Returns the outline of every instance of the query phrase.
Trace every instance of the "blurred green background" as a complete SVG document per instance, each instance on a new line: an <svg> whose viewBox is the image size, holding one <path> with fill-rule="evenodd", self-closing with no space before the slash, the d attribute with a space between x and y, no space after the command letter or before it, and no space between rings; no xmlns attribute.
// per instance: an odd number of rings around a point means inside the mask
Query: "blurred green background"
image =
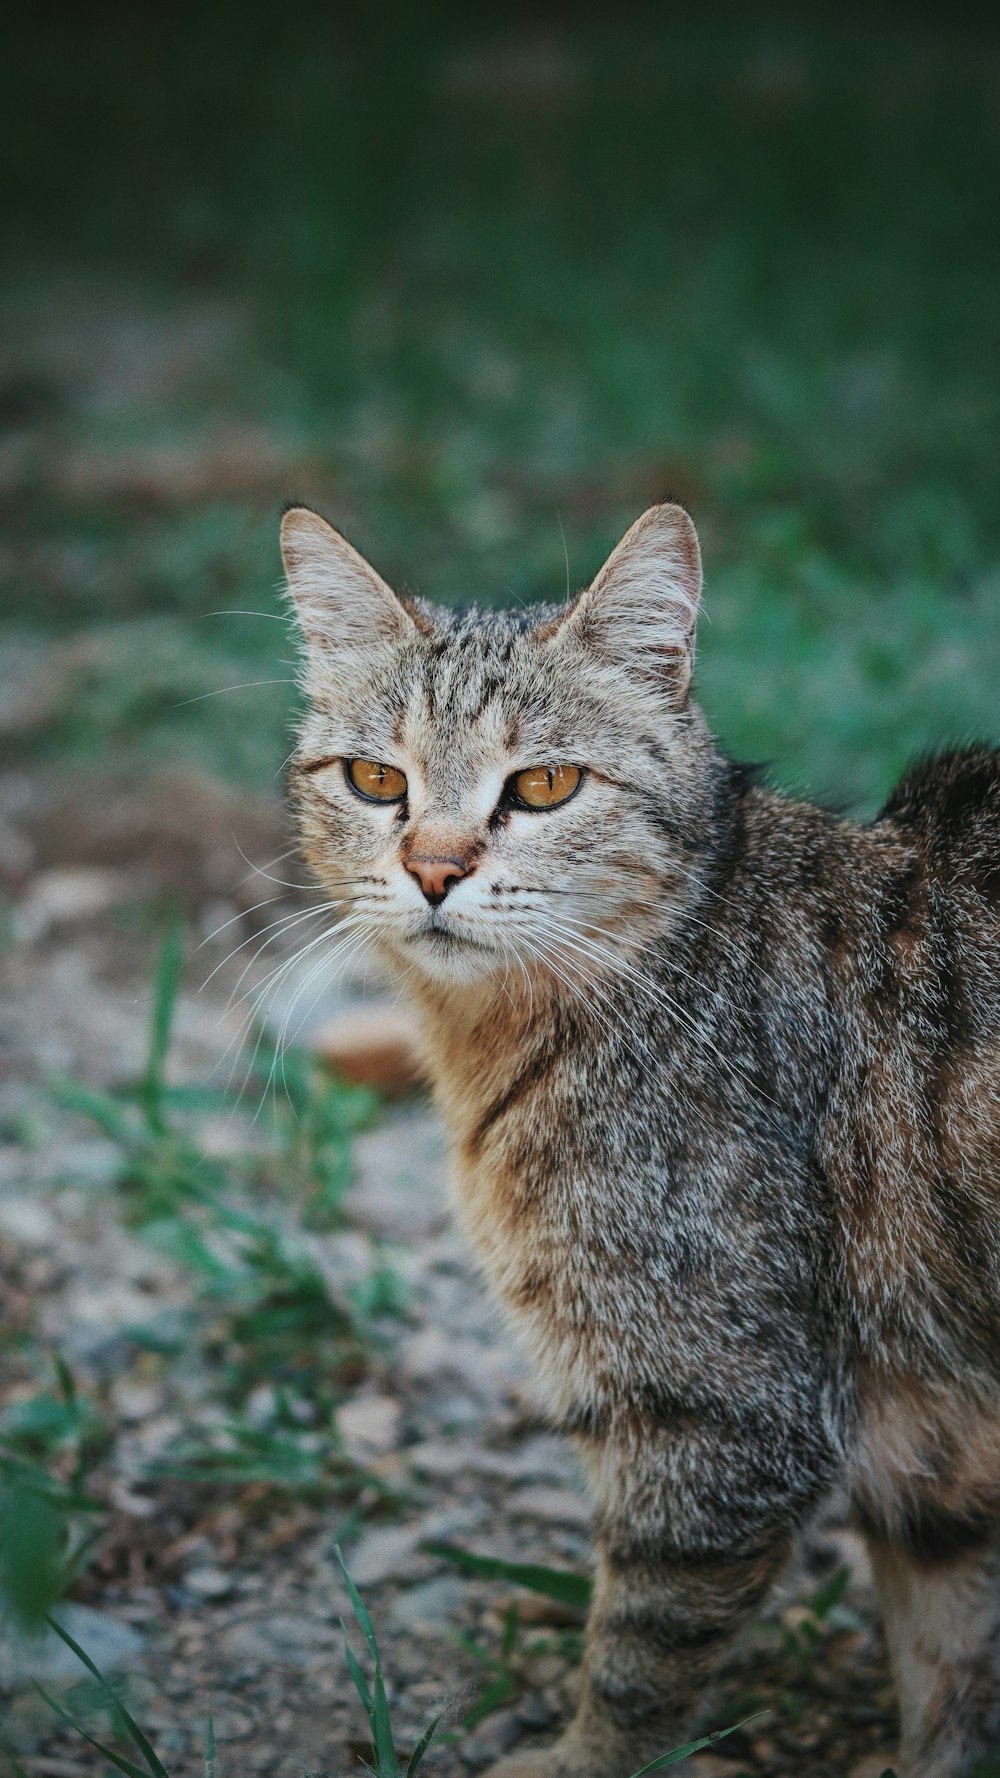
<svg viewBox="0 0 1000 1778"><path fill-rule="evenodd" d="M194 762L253 789L272 785L288 746L290 652L279 625L218 610L278 611L276 517L284 497L304 498L340 523L389 578L443 599L515 603L583 584L639 509L668 493L688 504L703 535L708 585L699 667L701 695L727 746L774 763L780 781L871 809L910 754L945 740L995 732L1000 659L1000 398L1000 58L989 15L888 10L354 8L303 4L284 13L216 6L147 16L118 5L22 19L6 44L0 484L8 740L16 756L78 768L98 760Z"/></svg>

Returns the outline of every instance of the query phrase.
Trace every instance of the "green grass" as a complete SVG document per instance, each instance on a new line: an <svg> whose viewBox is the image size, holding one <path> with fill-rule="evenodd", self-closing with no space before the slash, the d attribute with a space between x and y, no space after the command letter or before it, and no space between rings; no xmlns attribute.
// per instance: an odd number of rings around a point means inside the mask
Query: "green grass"
<svg viewBox="0 0 1000 1778"><path fill-rule="evenodd" d="M80 1394L68 1366L57 1356L54 1361L54 1387L42 1384L35 1393L10 1403L0 1411L0 1608L27 1630L36 1629L85 1565L100 1528L103 1504L91 1491L90 1476L109 1447L111 1434L91 1400Z"/></svg>
<svg viewBox="0 0 1000 1778"><path fill-rule="evenodd" d="M388 576L449 600L517 601L555 595L586 580L636 511L669 490L688 502L703 530L708 576L699 683L710 714L734 750L775 760L785 781L873 805L910 754L946 738L996 732L1000 515L994 492L1000 429L1000 239L996 233L995 22L965 13L953 23L869 8L645 10L529 25L442 6L427 16L380 8L380 29L359 12L305 5L273 32L263 10L212 8L197 20L88 22L82 80L82 24L24 36L3 115L10 162L6 191L15 247L9 305L22 319L13 399L25 465L10 506L2 589L23 632L78 637L64 698L18 741L28 757L197 761L263 788L280 765L292 690L287 683L203 698L223 686L290 675L288 642L276 623L206 614L233 607L277 611L276 507L285 495L310 499L345 524ZM259 443L224 458L250 427Z"/></svg>
<svg viewBox="0 0 1000 1778"><path fill-rule="evenodd" d="M337 1426L337 1408L367 1371L378 1344L376 1318L404 1307L403 1286L375 1247L369 1271L339 1297L296 1235L302 1229L339 1226L342 1196L351 1178L351 1139L373 1114L374 1096L332 1081L312 1060L291 1050L284 1059L281 1093L275 1095L276 1137L270 1151L215 1161L198 1144L198 1114L217 1110L223 1095L169 1084L167 1061L184 957L184 928L175 914L168 920L154 975L148 1049L139 1078L114 1092L99 1091L72 1077L57 1077L52 1089L64 1108L94 1121L119 1149L120 1167L111 1187L115 1208L126 1223L185 1268L191 1281L188 1307L169 1321L124 1330L130 1345L184 1371L193 1365L210 1374L217 1409L210 1429L200 1426L173 1444L171 1460L149 1465L143 1480L153 1486L171 1479L193 1485L192 1504L205 1489L252 1490L274 1502L290 1497L353 1511L363 1495L369 1508L392 1497L384 1482L347 1457ZM98 1547L108 1519L102 1489L93 1478L114 1463L114 1433L90 1395L80 1392L66 1363L23 1338L18 1351L37 1377L36 1387L0 1410L0 1606L27 1627L36 1626L76 1582ZM273 1411L248 1419L249 1397L264 1382L272 1392ZM273 1057L258 1047L258 1066L269 1078Z"/></svg>
<svg viewBox="0 0 1000 1778"><path fill-rule="evenodd" d="M434 1739L441 1716L432 1717L408 1757L400 1754L390 1712L380 1650L371 1616L349 1573L339 1547L336 1552L357 1626L361 1632L371 1664L370 1680L349 1641L347 1626L343 1624L345 1657L350 1676L367 1719L371 1740L371 1764L366 1768L374 1778L416 1778ZM171 1778L151 1741L88 1654L54 1618L47 1616L49 1626L77 1656L95 1680L121 1742L134 1749L144 1762L140 1768L131 1757L97 1740L79 1720L36 1682L34 1687L58 1717L107 1759L126 1778ZM749 1717L728 1728L711 1733L661 1755L640 1768L631 1778L643 1778L715 1745L757 1718ZM215 1738L212 1719L209 1715L205 1738L204 1778L215 1778ZM15 1761L13 1778L25 1778Z"/></svg>

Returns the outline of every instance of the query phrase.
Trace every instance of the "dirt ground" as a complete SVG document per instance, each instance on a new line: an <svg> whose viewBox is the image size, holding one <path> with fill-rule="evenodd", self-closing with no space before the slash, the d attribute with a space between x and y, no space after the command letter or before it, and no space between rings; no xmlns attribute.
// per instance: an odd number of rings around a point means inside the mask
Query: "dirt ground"
<svg viewBox="0 0 1000 1778"><path fill-rule="evenodd" d="M63 1621L106 1669L127 1675L126 1695L174 1778L200 1771L205 1719L213 1711L220 1778L341 1773L368 1749L364 1720L345 1665L339 1619L349 1610L333 1547L338 1538L376 1622L399 1745L410 1749L431 1715L444 1711L441 1739L426 1768L444 1778L481 1768L518 1740L548 1735L570 1705L579 1617L570 1607L459 1571L421 1546L442 1539L484 1555L586 1570L589 1519L571 1449L547 1431L523 1369L448 1218L442 1130L419 1093L392 1105L357 1137L342 1224L325 1232L288 1227L340 1299L377 1263L391 1270L400 1300L369 1317L366 1349L340 1390L339 1439L368 1479L348 1505L256 1481L225 1485L163 1473L193 1429L211 1440L231 1417L212 1358L157 1349L133 1330L186 1312L198 1291L190 1271L127 1221L114 1185L121 1158L113 1142L53 1091L54 1070L106 1088L135 1078L142 1065L151 1000L152 913L168 888L184 898L192 936L175 1026L170 1078L197 1086L214 1079L242 1015L226 1008L247 955L263 937L262 888L281 898L264 912L272 920L296 905L287 863L276 887L243 862L275 858L288 844L279 805L235 796L206 779L167 774L141 796L95 777L70 799L43 766L6 779L7 863L13 894L4 959L0 1237L7 1330L3 1400L9 1408L38 1388L40 1355L57 1348L110 1430L89 1486L102 1505L99 1544L63 1608ZM862 1548L832 1510L774 1608L732 1659L711 1720L720 1728L756 1709L768 1712L695 1763L705 1778L748 1772L814 1778L879 1778L893 1749L895 1711ZM67 1778L101 1771L99 1757L57 1723L27 1684L29 1668L65 1692L80 1676L67 1650L20 1651L4 1642L6 1732L31 1778ZM202 1152L218 1160L269 1144L267 1121L248 1102L233 1114L205 1114L197 1125ZM384 990L361 968L313 1008L306 1036L366 990L377 1004ZM247 1423L266 1423L274 1395L265 1364L244 1401ZM808 1602L846 1563L852 1576L839 1602L811 1613ZM69 1695L95 1723L93 1690ZM198 938L228 922L228 929L198 949ZM483 1698L497 1705L469 1727Z"/></svg>

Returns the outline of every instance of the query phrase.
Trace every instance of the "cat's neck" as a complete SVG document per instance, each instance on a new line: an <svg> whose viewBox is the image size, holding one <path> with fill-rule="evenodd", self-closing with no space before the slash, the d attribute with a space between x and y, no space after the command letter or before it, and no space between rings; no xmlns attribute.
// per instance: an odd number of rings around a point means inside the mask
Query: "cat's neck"
<svg viewBox="0 0 1000 1778"><path fill-rule="evenodd" d="M571 991L552 977L529 969L528 973L512 972L505 978L502 972L470 985L445 985L424 979L414 984L412 977L407 986L420 1018L424 1064L441 1111L455 1136L474 1117L484 1102L502 1095L508 1082L545 1055L556 1041L561 1009ZM575 997L577 1021L587 1022L586 1004Z"/></svg>

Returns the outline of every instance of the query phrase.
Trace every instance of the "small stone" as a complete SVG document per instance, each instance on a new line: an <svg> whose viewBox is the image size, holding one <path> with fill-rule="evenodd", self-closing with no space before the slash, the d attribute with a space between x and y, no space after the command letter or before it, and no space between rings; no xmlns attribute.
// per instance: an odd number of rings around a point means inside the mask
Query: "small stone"
<svg viewBox="0 0 1000 1778"><path fill-rule="evenodd" d="M52 1211L35 1198L23 1198L0 1202L0 1233L29 1251L45 1251L52 1248L55 1237L55 1219Z"/></svg>
<svg viewBox="0 0 1000 1778"><path fill-rule="evenodd" d="M347 1008L312 1036L312 1045L329 1067L350 1083L372 1087L387 1097L399 1097L412 1089L420 1077L419 1025L415 1015L402 1006L380 1007Z"/></svg>
<svg viewBox="0 0 1000 1778"><path fill-rule="evenodd" d="M14 1692L30 1686L32 1679L44 1684L60 1685L82 1679L86 1673L79 1659L54 1631L47 1628L39 1634L31 1636L8 1629L0 1630L0 1689ZM58 1606L54 1615L61 1626L79 1643L104 1674L121 1671L140 1657L146 1640L135 1628L103 1612L80 1604L67 1603Z"/></svg>
<svg viewBox="0 0 1000 1778"><path fill-rule="evenodd" d="M422 1631L438 1632L451 1627L465 1596L466 1588L463 1582L447 1574L407 1589L393 1600L389 1616L393 1628L403 1632Z"/></svg>
<svg viewBox="0 0 1000 1778"><path fill-rule="evenodd" d="M510 1499L510 1508L516 1515L587 1529L592 1521L592 1513L585 1498L567 1490L539 1485L520 1489Z"/></svg>
<svg viewBox="0 0 1000 1778"><path fill-rule="evenodd" d="M385 1455L395 1449L399 1442L401 1423L401 1405L397 1398L387 1395L361 1395L337 1408L336 1422L348 1453L353 1460L362 1464L374 1457Z"/></svg>
<svg viewBox="0 0 1000 1778"><path fill-rule="evenodd" d="M531 1693L517 1705L517 1714L522 1724L531 1731L544 1730L555 1720L556 1714L545 1697L538 1693Z"/></svg>
<svg viewBox="0 0 1000 1778"><path fill-rule="evenodd" d="M449 1507L429 1512L421 1520L419 1530L421 1542L449 1540L475 1532L482 1524L490 1510L486 1502L478 1501L473 1504Z"/></svg>
<svg viewBox="0 0 1000 1778"><path fill-rule="evenodd" d="M249 1423L255 1427L264 1427L273 1420L277 1412L278 1398L274 1385L263 1383L255 1386L247 1396L244 1412Z"/></svg>
<svg viewBox="0 0 1000 1778"><path fill-rule="evenodd" d="M433 1479L448 1480L473 1468L476 1456L475 1448L466 1441L428 1440L407 1449L407 1458L414 1468Z"/></svg>
<svg viewBox="0 0 1000 1778"><path fill-rule="evenodd" d="M220 1638L228 1656L244 1663L270 1667L277 1662L292 1666L307 1667L320 1660L327 1659L338 1644L338 1637L327 1624L312 1618L294 1618L283 1615L266 1615L256 1619L248 1619L229 1627Z"/></svg>
<svg viewBox="0 0 1000 1778"><path fill-rule="evenodd" d="M491 1714L472 1735L468 1736L461 1746L462 1757L472 1769L478 1769L491 1764L501 1758L522 1736L523 1725L518 1713L513 1710L500 1710Z"/></svg>
<svg viewBox="0 0 1000 1778"><path fill-rule="evenodd" d="M22 943L33 944L56 927L90 919L127 898L130 892L130 883L125 873L105 866L45 870L35 878L27 894L13 911L12 922L16 938Z"/></svg>
<svg viewBox="0 0 1000 1778"><path fill-rule="evenodd" d="M160 1384L152 1382L147 1383L121 1379L113 1387L112 1395L115 1411L119 1418L126 1423L138 1423L155 1416L163 1406L164 1390Z"/></svg>
<svg viewBox="0 0 1000 1778"><path fill-rule="evenodd" d="M187 1591L206 1601L222 1599L230 1595L234 1591L235 1580L232 1573L211 1565L198 1565L183 1573L183 1584Z"/></svg>
<svg viewBox="0 0 1000 1778"><path fill-rule="evenodd" d="M894 1755L887 1753L866 1755L851 1767L847 1778L882 1778L883 1773L894 1768Z"/></svg>
<svg viewBox="0 0 1000 1778"><path fill-rule="evenodd" d="M213 1710L213 1727L216 1740L224 1743L242 1739L254 1733L255 1725L253 1718L246 1713L229 1707Z"/></svg>
<svg viewBox="0 0 1000 1778"><path fill-rule="evenodd" d="M527 1593L518 1597L518 1613L520 1622L525 1625L545 1625L569 1627L579 1627L584 1617L583 1609L566 1602L549 1598L543 1595Z"/></svg>
<svg viewBox="0 0 1000 1778"><path fill-rule="evenodd" d="M406 1455L414 1467L433 1478L446 1479L467 1471L486 1478L502 1481L552 1481L563 1483L572 1478L574 1466L572 1455L562 1443L554 1438L538 1437L525 1441L514 1450L496 1450L468 1440L431 1439L410 1447Z"/></svg>
<svg viewBox="0 0 1000 1778"><path fill-rule="evenodd" d="M530 1664L531 1684L541 1690L558 1682L566 1675L566 1662L555 1654L541 1654L532 1658Z"/></svg>
<svg viewBox="0 0 1000 1778"><path fill-rule="evenodd" d="M866 1543L860 1533L848 1526L824 1528L821 1541L832 1546L836 1554L836 1564L838 1568L846 1566L851 1570L850 1588L871 1588L874 1584L870 1557Z"/></svg>
<svg viewBox="0 0 1000 1778"><path fill-rule="evenodd" d="M412 1573L414 1556L418 1548L419 1530L404 1526L377 1527L365 1533L349 1553L347 1559L348 1570L354 1583L361 1588L378 1585L386 1581L406 1579Z"/></svg>

